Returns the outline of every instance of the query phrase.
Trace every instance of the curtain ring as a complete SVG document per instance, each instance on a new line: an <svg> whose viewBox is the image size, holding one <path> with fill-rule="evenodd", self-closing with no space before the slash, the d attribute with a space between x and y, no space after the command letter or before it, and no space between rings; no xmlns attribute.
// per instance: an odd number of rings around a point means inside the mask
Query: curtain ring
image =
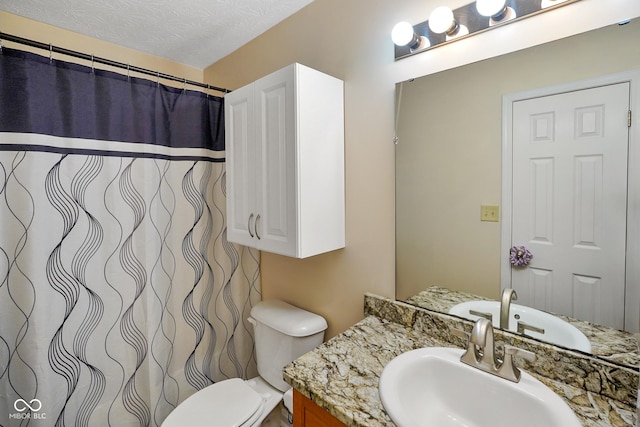
<svg viewBox="0 0 640 427"><path fill-rule="evenodd" d="M94 56L95 55L91 54L91 72L93 73L95 72L94 63Z"/></svg>
<svg viewBox="0 0 640 427"><path fill-rule="evenodd" d="M183 92L186 92L186 78L184 78L183 87Z"/></svg>
<svg viewBox="0 0 640 427"><path fill-rule="evenodd" d="M49 45L49 60L51 64L53 60L52 56L53 52L53 47L51 43Z"/></svg>
<svg viewBox="0 0 640 427"><path fill-rule="evenodd" d="M0 38L0 56L2 53L3 44L2 46L2 40Z"/></svg>
<svg viewBox="0 0 640 427"><path fill-rule="evenodd" d="M210 86L208 83L206 86L206 92L207 98L209 98L209 94Z"/></svg>
<svg viewBox="0 0 640 427"><path fill-rule="evenodd" d="M157 72L157 87L159 87L159 77L160 79L159 74L160 74L158 70Z"/></svg>
<svg viewBox="0 0 640 427"><path fill-rule="evenodd" d="M130 79L130 64L127 64L127 78L129 82Z"/></svg>

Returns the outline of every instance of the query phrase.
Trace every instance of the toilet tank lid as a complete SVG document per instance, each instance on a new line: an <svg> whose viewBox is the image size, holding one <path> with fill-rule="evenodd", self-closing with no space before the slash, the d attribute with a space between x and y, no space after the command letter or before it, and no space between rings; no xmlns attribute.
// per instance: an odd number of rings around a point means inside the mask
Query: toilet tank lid
<svg viewBox="0 0 640 427"><path fill-rule="evenodd" d="M327 322L323 317L279 300L267 300L259 303L251 309L251 315L254 319L284 334L295 337L303 337L315 334L323 331L327 329Z"/></svg>

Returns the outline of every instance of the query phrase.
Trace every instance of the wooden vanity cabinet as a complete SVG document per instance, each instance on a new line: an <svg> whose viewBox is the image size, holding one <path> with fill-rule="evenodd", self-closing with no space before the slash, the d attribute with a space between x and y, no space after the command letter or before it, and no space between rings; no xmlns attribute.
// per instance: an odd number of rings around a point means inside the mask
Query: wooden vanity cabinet
<svg viewBox="0 0 640 427"><path fill-rule="evenodd" d="M322 408L296 390L294 388L293 403L293 427L346 427L346 425L341 422Z"/></svg>
<svg viewBox="0 0 640 427"><path fill-rule="evenodd" d="M343 81L300 64L293 64L225 95L225 131L227 207L227 237L228 241L270 252L297 258L303 258L345 247L344 131Z"/></svg>

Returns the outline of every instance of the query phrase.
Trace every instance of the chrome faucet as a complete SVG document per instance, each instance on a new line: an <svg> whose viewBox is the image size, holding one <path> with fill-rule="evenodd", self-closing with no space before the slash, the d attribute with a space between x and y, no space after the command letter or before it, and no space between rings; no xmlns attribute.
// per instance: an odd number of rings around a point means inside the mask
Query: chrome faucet
<svg viewBox="0 0 640 427"><path fill-rule="evenodd" d="M461 358L461 361L469 365L477 367L484 371L494 373L497 369L498 362L495 357L495 348L493 328L491 322L484 318L480 318L475 324L469 338L467 350Z"/></svg>
<svg viewBox="0 0 640 427"><path fill-rule="evenodd" d="M509 288L505 288L502 293L501 301L500 306L500 328L504 330L508 330L509 326L509 318L511 301L517 300L517 294L514 289Z"/></svg>
<svg viewBox="0 0 640 427"><path fill-rule="evenodd" d="M515 366L513 358L516 355L532 362L537 358L534 353L508 345L504 345L504 356L502 361L496 358L493 326L490 321L484 318L480 318L476 322L470 334L462 330L454 329L451 331L456 335L467 340L467 348L460 359L461 362L486 372L514 382L519 382L521 375L521 371Z"/></svg>

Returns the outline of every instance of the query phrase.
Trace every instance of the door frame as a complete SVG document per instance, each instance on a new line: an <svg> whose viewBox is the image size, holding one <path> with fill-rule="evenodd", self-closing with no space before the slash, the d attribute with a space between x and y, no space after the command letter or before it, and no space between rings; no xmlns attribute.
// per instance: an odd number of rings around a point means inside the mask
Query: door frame
<svg viewBox="0 0 640 427"><path fill-rule="evenodd" d="M524 100L626 82L630 83L630 108L632 112L632 124L629 130L628 165L627 220L625 307L625 331L640 332L640 314L637 309L640 305L640 69L625 72L514 93L504 95L502 101L502 177L501 214L501 289L511 287L511 267L508 256L508 252L511 246L512 228L512 152L513 137L512 133L513 103Z"/></svg>

